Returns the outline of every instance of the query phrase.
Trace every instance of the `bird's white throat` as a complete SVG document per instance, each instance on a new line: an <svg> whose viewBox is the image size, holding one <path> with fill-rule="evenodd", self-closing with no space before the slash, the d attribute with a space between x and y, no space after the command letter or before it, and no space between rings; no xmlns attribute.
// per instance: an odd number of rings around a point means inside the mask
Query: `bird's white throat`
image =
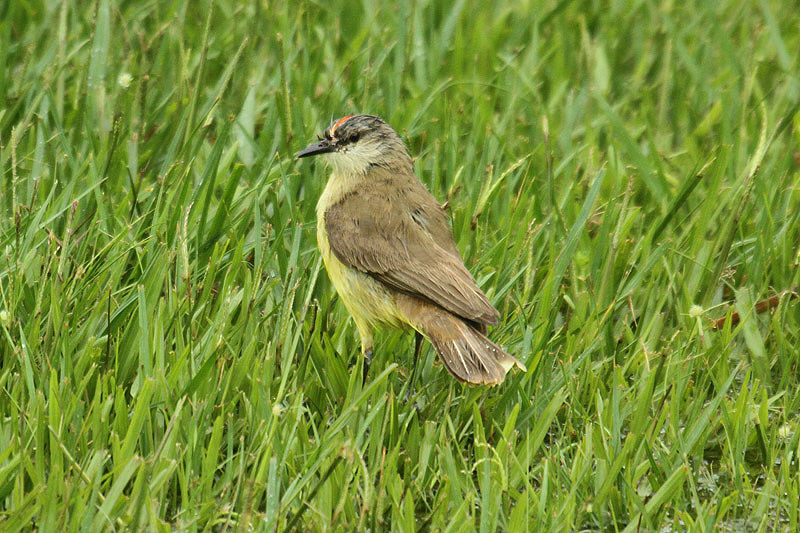
<svg viewBox="0 0 800 533"><path fill-rule="evenodd" d="M350 176L352 175L363 176L372 164L379 162L384 157L377 144L367 144L363 142L354 146L350 146L342 150L325 155L326 162L331 166L335 174L342 176Z"/></svg>

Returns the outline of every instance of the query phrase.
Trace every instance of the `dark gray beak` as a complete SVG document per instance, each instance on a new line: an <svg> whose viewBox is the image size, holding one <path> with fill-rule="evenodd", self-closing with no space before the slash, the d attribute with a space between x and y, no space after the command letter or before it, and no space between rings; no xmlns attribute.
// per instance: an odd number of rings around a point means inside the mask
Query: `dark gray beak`
<svg viewBox="0 0 800 533"><path fill-rule="evenodd" d="M312 156L325 153L329 153L335 151L336 147L329 140L325 139L317 143L312 144L308 146L298 153L297 153L296 157L297 159L305 157Z"/></svg>

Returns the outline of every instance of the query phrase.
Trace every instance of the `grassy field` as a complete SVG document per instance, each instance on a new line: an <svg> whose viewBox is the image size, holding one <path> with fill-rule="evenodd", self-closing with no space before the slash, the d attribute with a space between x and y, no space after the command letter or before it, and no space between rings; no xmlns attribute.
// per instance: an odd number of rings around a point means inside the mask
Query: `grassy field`
<svg viewBox="0 0 800 533"><path fill-rule="evenodd" d="M800 519L800 301L791 293L800 283L800 12L791 1L482 1L356 2L108 1L0 2L0 530L182 530L561 531L795 531ZM320 163L292 159L334 117L361 112L382 115L408 142L419 177L448 208L465 262L504 318L489 335L527 364L528 373L512 372L502 387L466 387L453 380L425 346L413 403L401 401L412 364L413 334L380 333L369 379L362 388L358 335L322 268L315 241L315 204L327 174Z"/></svg>

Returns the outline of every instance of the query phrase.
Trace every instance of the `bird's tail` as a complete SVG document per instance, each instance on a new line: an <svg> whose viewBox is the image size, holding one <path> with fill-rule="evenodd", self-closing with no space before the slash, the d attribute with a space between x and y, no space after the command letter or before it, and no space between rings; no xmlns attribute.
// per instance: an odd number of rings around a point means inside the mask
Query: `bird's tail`
<svg viewBox="0 0 800 533"><path fill-rule="evenodd" d="M447 370L458 380L474 384L495 385L502 383L507 372L515 365L523 371L527 370L523 363L508 353L467 322L446 311L429 306L423 313L417 313L412 325L426 337L435 348Z"/></svg>

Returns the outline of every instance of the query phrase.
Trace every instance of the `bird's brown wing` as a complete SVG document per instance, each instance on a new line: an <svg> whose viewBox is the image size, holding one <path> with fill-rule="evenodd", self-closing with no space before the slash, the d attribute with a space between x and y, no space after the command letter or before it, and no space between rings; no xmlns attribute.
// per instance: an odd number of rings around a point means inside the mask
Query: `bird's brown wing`
<svg viewBox="0 0 800 533"><path fill-rule="evenodd" d="M325 212L325 226L330 247L337 258L347 266L369 274L389 287L429 301L461 317L478 324L496 324L499 314L477 286L472 276L464 266L454 242L446 213L420 182L414 176L394 175L380 169L372 172L367 186L347 194Z"/></svg>

